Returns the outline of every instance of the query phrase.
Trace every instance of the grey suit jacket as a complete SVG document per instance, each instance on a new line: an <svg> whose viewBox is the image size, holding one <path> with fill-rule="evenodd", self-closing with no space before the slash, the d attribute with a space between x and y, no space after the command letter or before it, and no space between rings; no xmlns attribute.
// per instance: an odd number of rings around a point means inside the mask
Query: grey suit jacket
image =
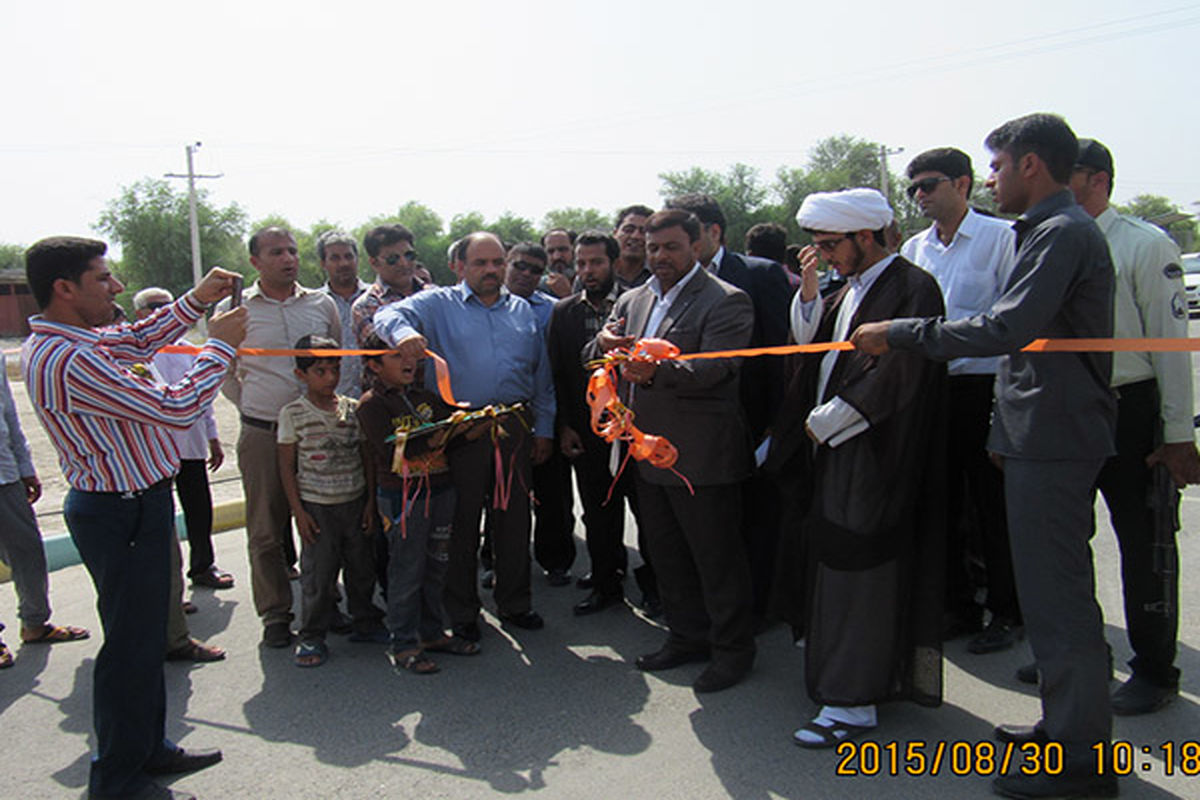
<svg viewBox="0 0 1200 800"><path fill-rule="evenodd" d="M621 394L635 413L634 424L645 433L666 436L680 453L675 469L696 486L735 483L749 476L752 468L752 451L749 432L739 401L738 386L739 359L703 359L660 363L650 386L621 386ZM684 353L743 348L749 345L754 325L754 310L748 294L700 269L685 286L656 331L643 331L657 300L648 284L624 292L615 305L609 320L626 319L625 332L643 338L669 339ZM638 462L639 475L649 483L678 486L683 482L668 470L658 469L645 462Z"/></svg>

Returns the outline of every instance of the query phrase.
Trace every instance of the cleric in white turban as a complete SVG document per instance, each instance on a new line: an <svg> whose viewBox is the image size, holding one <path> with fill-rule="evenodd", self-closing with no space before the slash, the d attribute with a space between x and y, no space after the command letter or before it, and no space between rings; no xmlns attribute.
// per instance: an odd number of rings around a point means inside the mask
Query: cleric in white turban
<svg viewBox="0 0 1200 800"><path fill-rule="evenodd" d="M797 214L797 222L803 230L839 233L848 233L863 230L878 231L892 223L894 214L886 199L876 190L868 188L856 188L841 191L813 193L805 198Z"/></svg>

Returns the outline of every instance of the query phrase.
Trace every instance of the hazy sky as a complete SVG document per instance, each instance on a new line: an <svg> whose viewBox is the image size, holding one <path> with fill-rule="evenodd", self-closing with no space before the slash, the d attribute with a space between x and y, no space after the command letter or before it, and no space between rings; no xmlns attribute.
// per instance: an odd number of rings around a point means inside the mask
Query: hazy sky
<svg viewBox="0 0 1200 800"><path fill-rule="evenodd" d="M55 233L89 233L103 208L126 184L184 169L184 144L201 140L196 170L225 176L204 183L217 203L239 202L254 219L278 212L303 227L323 218L349 227L418 199L444 216L476 209L491 218L507 209L539 221L546 210L567 206L614 208L631 202L658 203L659 172L697 166L722 170L738 160L758 168L768 179L780 165L802 165L815 141L843 132L905 149L891 161L896 172L924 148L952 144L970 153L980 174L987 172L983 136L1003 120L1039 109L1064 114L1078 135L1101 139L1115 152L1117 201L1142 193L1163 194L1190 211L1200 210L1200 118L1195 57L1200 3L1064 0L984 4L947 0L912 0L875 11L871 3L817 2L473 2L280 2L255 0L190 2L6 2L0 66L4 121L0 129L0 242L27 243Z"/></svg>

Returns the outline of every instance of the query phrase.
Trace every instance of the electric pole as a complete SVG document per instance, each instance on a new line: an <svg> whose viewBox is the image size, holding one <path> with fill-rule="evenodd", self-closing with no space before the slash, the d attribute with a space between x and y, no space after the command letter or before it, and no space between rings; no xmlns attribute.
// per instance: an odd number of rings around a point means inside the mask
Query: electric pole
<svg viewBox="0 0 1200 800"><path fill-rule="evenodd" d="M189 216L193 285L198 284L202 277L202 267L196 201L195 179L214 179L222 177L222 174L205 175L194 173L194 152L202 146L200 141L185 146L187 165L187 174L167 173L163 177L172 178L187 178L188 184ZM204 322L203 317L199 323L200 329L204 331Z"/></svg>
<svg viewBox="0 0 1200 800"><path fill-rule="evenodd" d="M880 177L880 191L886 200L889 196L889 172L887 158L890 155L895 155L904 152L904 147L899 147L890 149L885 145L881 144L879 147Z"/></svg>

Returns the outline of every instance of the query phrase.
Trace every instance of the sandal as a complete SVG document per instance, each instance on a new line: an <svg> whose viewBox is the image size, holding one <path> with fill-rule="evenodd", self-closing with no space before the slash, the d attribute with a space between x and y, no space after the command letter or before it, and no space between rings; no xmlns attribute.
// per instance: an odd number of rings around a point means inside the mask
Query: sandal
<svg viewBox="0 0 1200 800"><path fill-rule="evenodd" d="M21 638L23 644L49 644L82 640L90 638L90 632L84 628L72 626L56 626L45 623L38 635L27 639L25 629L22 630Z"/></svg>
<svg viewBox="0 0 1200 800"><path fill-rule="evenodd" d="M189 639L188 643L177 648L168 651L165 656L165 661L186 661L196 663L204 663L222 660L226 658L226 651L220 647L207 645L193 638Z"/></svg>
<svg viewBox="0 0 1200 800"><path fill-rule="evenodd" d="M11 668L14 664L14 657L12 653L4 642L0 640L0 669Z"/></svg>
<svg viewBox="0 0 1200 800"><path fill-rule="evenodd" d="M294 655L294 662L297 667L305 668L318 667L324 664L328 656L328 650L326 644L321 641L305 641L297 645Z"/></svg>
<svg viewBox="0 0 1200 800"><path fill-rule="evenodd" d="M482 650L479 644L459 636L446 636L439 640L421 645L423 650L431 652L445 653L462 656L470 656L479 654Z"/></svg>
<svg viewBox="0 0 1200 800"><path fill-rule="evenodd" d="M418 650L400 654L394 653L389 653L389 659L397 673L403 670L422 675L433 674L440 671L440 667L422 651Z"/></svg>
<svg viewBox="0 0 1200 800"><path fill-rule="evenodd" d="M855 738L873 729L876 726L860 726L842 722L836 722L827 726L817 724L815 718L793 733L793 742L800 747L811 749L828 749L834 747L843 741ZM811 741L800 736L801 732L806 732L821 738L819 741Z"/></svg>

